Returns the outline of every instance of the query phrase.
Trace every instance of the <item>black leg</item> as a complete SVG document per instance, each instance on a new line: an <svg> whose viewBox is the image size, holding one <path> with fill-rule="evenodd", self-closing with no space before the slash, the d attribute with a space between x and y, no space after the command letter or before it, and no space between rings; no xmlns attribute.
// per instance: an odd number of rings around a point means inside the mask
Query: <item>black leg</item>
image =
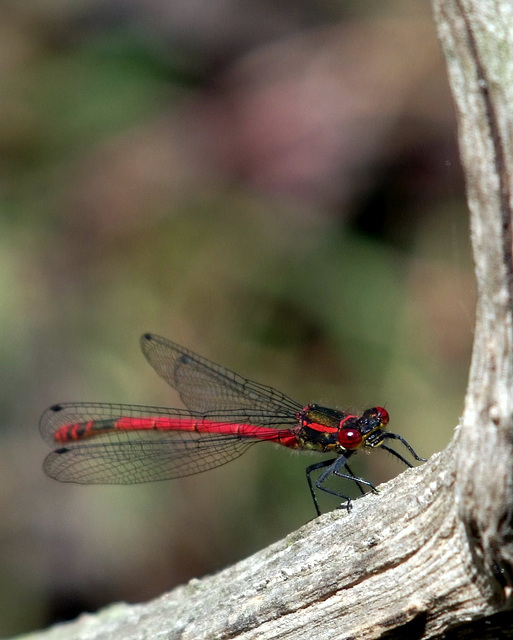
<svg viewBox="0 0 513 640"><path fill-rule="evenodd" d="M335 469L332 470L331 473L336 476L355 482L359 487L361 491L363 491L359 483L361 483L367 486L375 493L377 493L377 490L372 483L360 477L354 475L346 465L344 465L346 469L351 473L348 474L342 473Z"/></svg>
<svg viewBox="0 0 513 640"><path fill-rule="evenodd" d="M426 459L419 456L418 455L407 441L401 436L393 433L387 432L385 436L386 439L394 439L400 441L408 450L417 461L426 461ZM402 456L393 450L385 446L384 448L400 459L404 462L411 467L412 465L407 462Z"/></svg>
<svg viewBox="0 0 513 640"><path fill-rule="evenodd" d="M331 466L337 459L330 459L309 466L306 470L306 475L311 494L317 514L319 517L321 514L317 499L311 478L311 473L316 470Z"/></svg>
<svg viewBox="0 0 513 640"><path fill-rule="evenodd" d="M397 452L386 445L381 443L380 448L386 450L400 460L407 466L411 468L413 467L413 465Z"/></svg>
<svg viewBox="0 0 513 640"><path fill-rule="evenodd" d="M312 472L320 469L324 469L315 482L315 488L343 499L344 501L339 508L344 508L350 511L352 507L350 497L324 486L324 483L330 475L335 475L342 478L350 480L356 483L363 496L365 492L361 485L369 486L373 492L377 492L376 488L368 481L363 478L354 475L347 463L347 460L353 452L348 452L349 455L342 455L337 458L326 460L309 466L306 470L307 479L314 504L318 515L321 513L311 476ZM345 468L348 473L341 473L340 468Z"/></svg>
<svg viewBox="0 0 513 640"><path fill-rule="evenodd" d="M360 479L356 476L354 474L350 468L347 463L344 466L345 468L348 472L349 476L344 476L354 481L357 485L362 495L366 494L365 493L365 492L361 485L359 481ZM373 492L377 493L377 489L370 483L364 480L363 479L364 484L365 484L370 487ZM336 473L335 475L342 475L337 473Z"/></svg>

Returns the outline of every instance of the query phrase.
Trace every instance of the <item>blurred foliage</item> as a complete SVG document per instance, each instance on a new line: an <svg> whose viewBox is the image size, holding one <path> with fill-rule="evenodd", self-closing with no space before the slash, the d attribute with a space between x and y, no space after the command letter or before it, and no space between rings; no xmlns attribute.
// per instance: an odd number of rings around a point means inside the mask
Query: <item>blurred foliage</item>
<svg viewBox="0 0 513 640"><path fill-rule="evenodd" d="M295 529L314 515L304 476L309 458L259 444L227 467L172 483L125 487L78 487L56 484L42 475L40 464L47 450L36 429L43 408L58 401L102 401L177 406L177 397L147 366L136 345L142 331L165 335L249 377L270 384L305 404L314 401L357 411L384 403L392 416L391 429L404 435L422 456L445 447L461 412L472 338L474 293L465 204L454 133L455 125L442 62L428 8L403 1L335 4L299 2L185 2L89 0L75 3L36 0L4 3L0 37L0 367L2 378L0 448L0 601L0 636L21 633L117 600L142 601L195 576L220 569ZM377 483L400 472L398 461L379 453L361 458L354 468ZM326 510L337 505L323 496Z"/></svg>

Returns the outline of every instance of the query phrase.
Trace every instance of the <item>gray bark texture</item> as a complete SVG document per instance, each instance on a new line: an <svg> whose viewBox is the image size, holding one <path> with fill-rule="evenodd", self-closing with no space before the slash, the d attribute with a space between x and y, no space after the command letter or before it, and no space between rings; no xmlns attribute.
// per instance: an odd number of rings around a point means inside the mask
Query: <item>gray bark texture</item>
<svg viewBox="0 0 513 640"><path fill-rule="evenodd" d="M354 503L353 513L332 512L314 520L276 544L219 573L188 584L141 606L118 605L29 637L43 640L158 639L177 640L229 639L368 640L379 638L513 638L512 624L513 544L513 283L511 214L513 203L513 2L509 0L432 0L457 112L461 155L466 178L478 291L475 341L463 418L449 447L422 466L407 471L383 487L379 495L370 495Z"/></svg>

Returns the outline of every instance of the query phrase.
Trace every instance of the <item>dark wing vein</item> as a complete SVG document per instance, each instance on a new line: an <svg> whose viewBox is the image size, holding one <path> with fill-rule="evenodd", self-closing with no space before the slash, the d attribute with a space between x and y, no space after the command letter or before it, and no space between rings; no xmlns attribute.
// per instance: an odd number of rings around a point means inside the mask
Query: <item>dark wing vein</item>
<svg viewBox="0 0 513 640"><path fill-rule="evenodd" d="M214 363L164 338L150 334L144 334L141 339L141 348L146 358L158 374L171 386L176 389L185 405L193 411L206 412L225 410L249 409L290 414L294 414L302 408L299 404L271 387L249 380L230 370Z"/></svg>
<svg viewBox="0 0 513 640"><path fill-rule="evenodd" d="M131 432L115 431L96 436L88 440L69 442L48 455L44 462L43 468L49 476L61 481L85 484L132 484L177 478L199 473L222 465L238 457L259 440L248 437L241 438L235 435L216 435L177 431L140 431Z"/></svg>

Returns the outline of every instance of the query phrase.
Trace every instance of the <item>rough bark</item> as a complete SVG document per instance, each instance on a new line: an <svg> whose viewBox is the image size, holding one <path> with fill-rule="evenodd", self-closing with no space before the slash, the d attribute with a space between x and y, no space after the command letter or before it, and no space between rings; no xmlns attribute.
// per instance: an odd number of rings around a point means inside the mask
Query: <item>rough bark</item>
<svg viewBox="0 0 513 640"><path fill-rule="evenodd" d="M513 294L512 237L511 221L513 182L513 5L509 2L484 0L442 2L437 0L434 5L458 117L460 150L466 177L468 200L471 218L471 231L478 291L474 348L462 425L456 439L456 482L455 495L458 519L464 529L472 556L472 568L481 587L493 606L509 599L512 579L513 541L513 353L512 328Z"/></svg>
<svg viewBox="0 0 513 640"><path fill-rule="evenodd" d="M432 0L457 111L461 154L466 177L478 290L477 316L473 356L463 419L450 446L421 467L408 471L383 487L378 496L370 495L354 503L353 513L333 512L314 520L276 544L215 575L193 581L150 603L136 606L118 605L32 637L44 639L115 639L158 638L190 640L233 638L249 639L292 638L296 640L396 638L513 638L509 620L513 579L513 373L512 327L513 283L511 220L513 181L513 3L505 0Z"/></svg>

